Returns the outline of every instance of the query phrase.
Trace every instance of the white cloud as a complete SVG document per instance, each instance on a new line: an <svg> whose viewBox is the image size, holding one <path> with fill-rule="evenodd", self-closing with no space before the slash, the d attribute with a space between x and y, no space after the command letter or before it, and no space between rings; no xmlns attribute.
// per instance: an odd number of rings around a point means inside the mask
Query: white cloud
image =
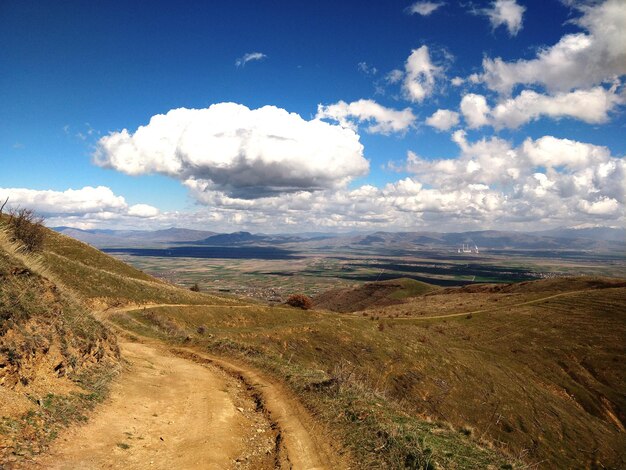
<svg viewBox="0 0 626 470"><path fill-rule="evenodd" d="M432 94L434 89L436 78L442 71L441 67L434 65L431 60L427 46L422 46L412 51L405 64L405 71L403 85L403 89L406 96L410 101L417 102L421 102L428 96Z"/></svg>
<svg viewBox="0 0 626 470"><path fill-rule="evenodd" d="M526 8L516 3L516 0L494 0L490 7L479 11L481 13L488 17L493 29L495 29L500 26L506 26L510 35L515 37L522 28L523 16Z"/></svg>
<svg viewBox="0 0 626 470"><path fill-rule="evenodd" d="M439 109L432 115L426 120L426 124L437 129L441 131L446 131L455 126L459 123L459 114L454 111L443 109Z"/></svg>
<svg viewBox="0 0 626 470"><path fill-rule="evenodd" d="M451 138L459 147L459 155L454 158L428 160L409 151L403 170L414 175L378 188L368 185L352 189L330 189L314 192L303 191L273 195L252 200L231 197L222 192L194 183L188 185L192 194L214 214L218 212L220 224L238 223L233 228L259 229L270 224L273 230L292 231L292 227L315 226L329 230L348 229L411 229L435 225L442 230L497 227L527 230L541 227L547 222L553 225L579 223L623 223L625 198L623 181L626 173L625 159L612 156L608 149L590 144L547 136L535 140L529 139L516 148L509 141L496 137L469 141L464 131L456 131Z"/></svg>
<svg viewBox="0 0 626 470"><path fill-rule="evenodd" d="M452 85L457 87L462 85L465 83L465 79L464 79L461 77L455 77L450 80Z"/></svg>
<svg viewBox="0 0 626 470"><path fill-rule="evenodd" d="M491 110L493 125L498 128L502 127L515 128L528 122L544 116L555 118L567 117L580 120L590 124L599 124L609 121L608 113L624 100L614 93L601 87L596 87L589 90L578 90L568 93L558 93L553 96L543 95L530 90L524 90L517 97L503 101Z"/></svg>
<svg viewBox="0 0 626 470"><path fill-rule="evenodd" d="M122 216L143 217L154 217L159 214L159 210L152 206L145 204L139 204L129 207L124 197L115 195L110 188L103 186L93 187L87 186L80 189L69 189L64 191L46 190L38 190L23 188L0 188L0 199L4 200L9 197L8 207L24 207L32 209L45 216L57 217L62 216L82 216L89 215L98 217L118 217Z"/></svg>
<svg viewBox="0 0 626 470"><path fill-rule="evenodd" d="M407 7L407 12L411 14L418 14L424 16L428 16L445 4L442 2L418 1Z"/></svg>
<svg viewBox="0 0 626 470"><path fill-rule="evenodd" d="M486 99L483 95L468 94L463 97L460 108L470 129L488 125L498 128L515 128L542 117L547 117L555 119L564 118L577 119L590 124L600 124L608 121L610 112L625 100L611 90L607 90L602 87L596 87L589 90L578 90L567 93L558 93L552 96L538 93L531 90L524 90L516 97L502 100L491 110L488 105Z"/></svg>
<svg viewBox="0 0 626 470"><path fill-rule="evenodd" d="M587 32L564 35L557 44L540 50L535 59L506 62L502 58L491 59L486 57L483 61L483 74L479 77L491 89L503 94L509 94L517 84L527 85L536 84L543 85L549 92L563 92L578 88L588 88L614 79L626 73L626 8L623 0L608 0L601 3L584 4L578 8L583 14L575 23Z"/></svg>
<svg viewBox="0 0 626 470"><path fill-rule="evenodd" d="M245 53L242 57L236 59L235 64L237 67L241 67L245 66L248 62L253 61L259 61L268 57L265 53L258 52Z"/></svg>
<svg viewBox="0 0 626 470"><path fill-rule="evenodd" d="M145 204L138 204L131 206L128 210L128 215L133 216L145 218L155 217L159 214L159 210L152 206Z"/></svg>
<svg viewBox="0 0 626 470"><path fill-rule="evenodd" d="M352 178L365 174L370 166L363 156L363 148L356 133L350 129L316 120L306 121L296 114L269 105L255 110L234 103L219 103L204 109L174 109L163 115L153 116L148 125L139 127L134 134L125 129L100 138L94 156L94 163L133 175L158 173L179 179L184 182L195 181L208 188L241 198L254 198L277 193L317 190L345 186Z"/></svg>
<svg viewBox="0 0 626 470"><path fill-rule="evenodd" d="M385 76L385 80L390 84L394 84L398 83L402 80L404 76L404 72L403 71L398 69L394 69Z"/></svg>
<svg viewBox="0 0 626 470"><path fill-rule="evenodd" d="M463 96L460 106L460 108L465 120L470 128L476 128L489 124L489 115L490 110L485 97L481 95L473 94L467 94Z"/></svg>
<svg viewBox="0 0 626 470"><path fill-rule="evenodd" d="M159 213L155 208L141 204L131 206L105 186L60 192L23 189L0 189L0 197L11 196L11 201L46 213L49 225L67 225L85 228L112 226L140 227L193 226L212 230L291 231L307 226L330 231L350 229L415 229L435 226L440 230L502 228L527 230L551 224L608 224L619 225L624 223L626 164L623 158L616 157L605 147L549 136L526 140L517 147L504 139L493 137L470 141L464 131L453 132L452 139L459 147L459 154L453 158L425 159L410 151L403 169L413 175L378 188L367 184L356 188L331 187L313 191L301 190L268 194L250 200L227 193L210 181L191 178L184 181L190 192L204 207L194 212Z"/></svg>
<svg viewBox="0 0 626 470"><path fill-rule="evenodd" d="M486 198L481 200L491 208L484 214L476 213L483 220L499 220L503 223L522 222L536 225L543 221L565 224L612 220L624 222L626 163L623 158L614 157L607 148L586 143L546 136L535 140L528 138L520 147L513 147L508 141L495 137L469 142L464 131L456 131L451 138L460 147L460 154L457 158L428 160L409 151L404 169L414 174L421 183L439 191L442 198L447 196L447 208L454 207L453 200L458 203L469 200L466 191L478 191Z"/></svg>
<svg viewBox="0 0 626 470"><path fill-rule="evenodd" d="M375 75L378 73L378 69L375 67L366 63L367 62L359 62L357 65L358 70L365 74L366 75Z"/></svg>
<svg viewBox="0 0 626 470"><path fill-rule="evenodd" d="M619 213L620 209L620 205L618 201L612 198L603 197L593 202L591 202L584 200L580 201L578 206L580 210L586 213L586 214L602 216L611 216Z"/></svg>
<svg viewBox="0 0 626 470"><path fill-rule="evenodd" d="M355 130L357 129L357 123L364 122L370 122L367 131L371 133L389 134L393 132L404 132L414 124L415 117L411 109L395 110L381 105L372 100L363 99L350 103L340 101L334 104L326 106L319 104L316 119L330 119L338 122L343 126Z"/></svg>

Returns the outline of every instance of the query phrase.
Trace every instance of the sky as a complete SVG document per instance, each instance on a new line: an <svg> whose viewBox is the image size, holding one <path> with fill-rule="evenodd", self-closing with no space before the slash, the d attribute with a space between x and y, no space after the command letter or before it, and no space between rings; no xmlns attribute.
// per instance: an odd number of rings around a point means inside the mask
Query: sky
<svg viewBox="0 0 626 470"><path fill-rule="evenodd" d="M48 226L141 229L184 227L226 232L242 230L265 233L375 231L543 230L556 227L625 226L626 189L626 0L586 1L563 0L423 1L335 1L115 2L0 0L0 203L9 197L7 208L29 207L44 215Z"/></svg>

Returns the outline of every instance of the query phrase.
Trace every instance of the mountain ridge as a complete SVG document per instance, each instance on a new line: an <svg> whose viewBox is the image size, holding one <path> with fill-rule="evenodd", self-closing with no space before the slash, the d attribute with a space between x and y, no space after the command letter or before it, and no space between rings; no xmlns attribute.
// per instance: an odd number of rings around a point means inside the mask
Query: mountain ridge
<svg viewBox="0 0 626 470"><path fill-rule="evenodd" d="M322 235L304 234L268 234L243 231L225 233L175 228L151 231L141 231L94 229L85 230L66 227L56 227L54 230L97 247L147 246L151 244L187 244L222 246L293 244L315 247L325 245L338 247L342 246L417 247L428 249L443 249L454 250L465 244L482 249L556 250L565 249L599 251L626 251L626 238L622 237L626 230L607 227L587 229L555 229L539 232L527 232L491 230L458 232L412 231L395 232L379 231L356 235L352 234Z"/></svg>

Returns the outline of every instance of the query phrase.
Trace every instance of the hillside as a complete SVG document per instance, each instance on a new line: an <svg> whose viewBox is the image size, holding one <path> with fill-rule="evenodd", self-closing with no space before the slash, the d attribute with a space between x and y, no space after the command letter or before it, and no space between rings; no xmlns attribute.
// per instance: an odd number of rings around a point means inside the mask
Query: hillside
<svg viewBox="0 0 626 470"><path fill-rule="evenodd" d="M403 278L379 282L369 282L354 288L329 290L318 295L313 299L315 308L343 313L360 311L375 307L381 307L403 303L409 298L435 291L438 287L415 280Z"/></svg>
<svg viewBox="0 0 626 470"><path fill-rule="evenodd" d="M42 254L44 262L50 271L94 308L101 308L131 304L159 303L178 304L229 303L223 297L216 297L189 291L154 278L86 244L64 235L49 230Z"/></svg>
<svg viewBox="0 0 626 470"><path fill-rule="evenodd" d="M232 355L285 378L306 404L344 435L349 447L372 468L403 468L408 454L429 452L430 460L445 468L489 468L504 452L515 469L526 464L540 468L623 468L626 464L626 372L621 365L626 357L626 289L623 282L609 279L564 279L533 282L477 292L459 289L442 289L392 306L370 308L357 315L270 308L237 312L208 307L162 308L118 314L115 321L129 329L166 340L191 334L192 344L225 355ZM162 326L176 325L175 336ZM452 432L428 423L445 423ZM476 453L478 449L493 449L491 454Z"/></svg>
<svg viewBox="0 0 626 470"><path fill-rule="evenodd" d="M42 451L62 427L80 418L105 396L108 383L117 370L119 352L115 336L92 316L88 309L67 289L58 283L52 274L36 256L23 254L4 232L0 233L0 467L20 458L27 458Z"/></svg>
<svg viewBox="0 0 626 470"><path fill-rule="evenodd" d="M2 243L0 304L2 315L2 365L3 423L0 428L6 460L17 452L35 454L45 449L60 425L85 414L105 393L102 387L94 389L93 383L104 384L117 359L115 339L88 311L87 305L130 338L141 338L142 346L124 339L124 354L143 354L166 374L174 352L188 362L225 361L226 367L241 367L233 377L256 377L229 389L251 390L247 396L229 399L231 409L257 400L275 407L269 416L303 403L309 426L351 466L361 468L526 468L527 464L545 468L589 467L622 468L626 465L625 445L626 375L621 365L626 357L626 283L621 280L598 278L565 278L506 285L481 285L445 290L406 279L365 284L361 287L320 296L329 306L358 314L270 306L193 292L162 282L65 235L49 232L38 259L20 254L8 243ZM264 438L289 444L291 424L253 415L251 419L263 419ZM157 385L135 384L136 409L152 410L154 398L142 398L141 392ZM118 398L107 410L124 410L125 382L115 381ZM256 382L285 384L276 403L275 385L254 388ZM106 438L110 446L119 447L119 432ZM170 399L182 403L185 386ZM94 436L107 418L94 421ZM154 410L139 419L152 424ZM121 453L116 458L141 454ZM207 383L220 383L213 375Z"/></svg>

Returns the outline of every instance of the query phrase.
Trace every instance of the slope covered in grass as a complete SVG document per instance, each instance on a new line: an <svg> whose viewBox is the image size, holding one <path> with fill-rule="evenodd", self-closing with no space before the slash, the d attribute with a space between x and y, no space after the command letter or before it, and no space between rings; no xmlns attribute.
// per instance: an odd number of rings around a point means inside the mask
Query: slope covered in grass
<svg viewBox="0 0 626 470"><path fill-rule="evenodd" d="M408 303L367 310L367 316L276 308L228 309L202 307L166 308L120 314L117 321L125 327L164 338L192 337L192 344L222 354L236 355L285 378L302 399L340 433L365 465L375 468L398 468L411 461L436 463L445 468L496 468L503 464L503 453L518 466L520 461L546 468L623 468L626 464L626 435L624 431L626 400L626 288L611 280L574 280L575 291L569 288L570 278L557 281L542 281L489 293L464 292L460 289L420 297ZM438 318L426 315L425 298L441 304ZM474 312L446 318L446 314L464 311Z"/></svg>
<svg viewBox="0 0 626 470"><path fill-rule="evenodd" d="M86 307L77 300L70 291L57 283L38 257L21 252L18 246L10 242L5 232L0 232L0 467L41 452L61 427L81 417L105 394L106 386L116 369L119 357L115 336L92 316Z"/></svg>
<svg viewBox="0 0 626 470"><path fill-rule="evenodd" d="M86 244L56 232L48 231L42 255L45 263L53 274L75 292L87 300L91 306L101 308L114 305L151 303L156 304L166 303L171 304L213 304L232 303L232 300L191 291L177 287L160 280L109 256Z"/></svg>

